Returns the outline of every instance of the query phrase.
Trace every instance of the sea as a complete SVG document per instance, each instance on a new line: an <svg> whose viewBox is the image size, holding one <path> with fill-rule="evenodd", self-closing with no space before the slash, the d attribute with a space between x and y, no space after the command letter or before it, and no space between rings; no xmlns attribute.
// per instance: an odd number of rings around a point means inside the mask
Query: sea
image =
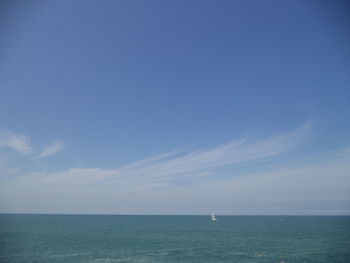
<svg viewBox="0 0 350 263"><path fill-rule="evenodd" d="M28 215L0 214L0 263L54 262L91 263L126 262L169 262L274 262L279 263L306 262L315 263L326 262L350 262L350 217L346 216L218 216L218 221L211 221L209 216L154 216L132 215Z"/></svg>

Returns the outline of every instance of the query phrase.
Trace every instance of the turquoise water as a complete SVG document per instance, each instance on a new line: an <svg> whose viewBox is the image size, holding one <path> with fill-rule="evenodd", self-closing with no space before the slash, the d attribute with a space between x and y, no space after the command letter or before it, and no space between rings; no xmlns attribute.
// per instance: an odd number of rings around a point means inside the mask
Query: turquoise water
<svg viewBox="0 0 350 263"><path fill-rule="evenodd" d="M185 262L327 262L350 262L350 217L267 216L221 216L217 222L211 222L208 216L132 216L54 215L0 215L0 262L16 262L20 263L37 262Z"/></svg>

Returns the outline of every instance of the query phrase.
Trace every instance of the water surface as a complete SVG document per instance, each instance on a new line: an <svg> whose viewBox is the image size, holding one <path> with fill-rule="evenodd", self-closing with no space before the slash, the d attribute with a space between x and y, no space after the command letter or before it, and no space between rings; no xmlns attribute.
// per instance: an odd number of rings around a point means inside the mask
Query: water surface
<svg viewBox="0 0 350 263"><path fill-rule="evenodd" d="M209 216L125 216L91 215L0 215L0 262L16 262L20 263L35 262L138 262L276 262L350 262L350 217L338 216L219 216L219 221L213 222L209 220Z"/></svg>

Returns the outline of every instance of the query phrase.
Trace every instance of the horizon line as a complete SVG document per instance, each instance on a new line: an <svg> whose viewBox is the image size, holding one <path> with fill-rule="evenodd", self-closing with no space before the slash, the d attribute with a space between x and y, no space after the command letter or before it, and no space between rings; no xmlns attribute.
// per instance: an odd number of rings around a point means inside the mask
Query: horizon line
<svg viewBox="0 0 350 263"><path fill-rule="evenodd" d="M0 215L61 215L82 216L136 216L208 216L212 215L210 213L206 214L153 214L123 213L118 214L116 213L82 213L26 213L20 212L22 213L10 212L0 212ZM295 213L297 214L214 214L219 217L224 216L350 216L350 212L349 214L342 213L344 214L299 214Z"/></svg>

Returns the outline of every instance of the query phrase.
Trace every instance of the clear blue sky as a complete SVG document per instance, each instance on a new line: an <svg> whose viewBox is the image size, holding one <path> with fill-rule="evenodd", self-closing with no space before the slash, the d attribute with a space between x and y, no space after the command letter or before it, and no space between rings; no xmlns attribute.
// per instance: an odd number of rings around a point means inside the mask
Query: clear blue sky
<svg viewBox="0 0 350 263"><path fill-rule="evenodd" d="M115 213L206 213L215 210L222 214L257 213L271 213L350 214L350 56L350 5L343 1L197 1L154 0L150 1L6 1L0 5L0 186L0 212Z"/></svg>

